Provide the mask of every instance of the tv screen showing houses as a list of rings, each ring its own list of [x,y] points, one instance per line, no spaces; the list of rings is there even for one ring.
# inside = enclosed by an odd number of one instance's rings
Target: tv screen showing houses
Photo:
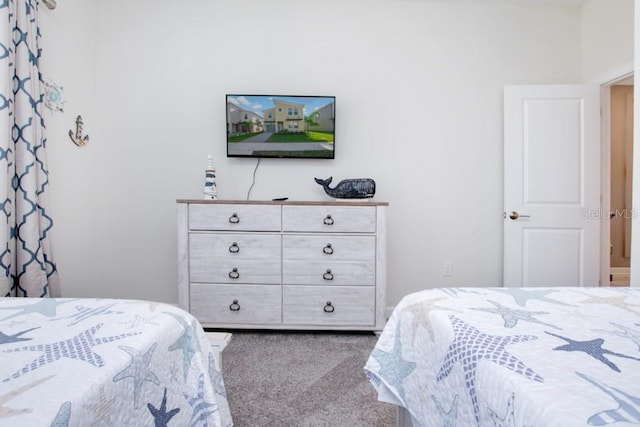
[[[335,139],[335,96],[287,96],[265,95],[236,95],[226,95],[227,157],[324,158],[333,159]]]

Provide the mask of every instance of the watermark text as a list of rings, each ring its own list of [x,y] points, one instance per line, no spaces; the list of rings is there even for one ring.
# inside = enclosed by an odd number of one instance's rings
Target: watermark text
[[[611,219],[615,218],[632,219],[639,218],[638,213],[636,209],[611,209],[613,210],[595,209],[583,208],[581,211],[581,215],[582,219],[599,220]]]

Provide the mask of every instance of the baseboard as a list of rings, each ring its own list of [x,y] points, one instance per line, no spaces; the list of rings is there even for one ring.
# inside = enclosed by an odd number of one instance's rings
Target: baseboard
[[[630,280],[630,275],[629,268],[621,267],[610,267],[610,286],[629,286]]]
[[[630,270],[630,267],[611,267],[610,269],[610,273],[614,275],[629,274]]]

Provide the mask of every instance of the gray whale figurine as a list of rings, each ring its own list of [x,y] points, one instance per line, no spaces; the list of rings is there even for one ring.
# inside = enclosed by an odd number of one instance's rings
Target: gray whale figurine
[[[316,183],[317,183],[323,187],[327,195],[334,198],[349,199],[372,198],[375,193],[375,181],[369,178],[347,179],[338,182],[334,188],[330,188],[329,185],[332,181],[332,177],[325,179],[314,178]]]

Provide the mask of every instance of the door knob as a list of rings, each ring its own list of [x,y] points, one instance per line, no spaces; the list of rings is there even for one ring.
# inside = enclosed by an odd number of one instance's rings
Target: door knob
[[[516,211],[512,211],[509,216],[510,219],[512,220],[516,220],[519,218],[528,218],[531,216],[529,215],[521,215],[517,212]]]

